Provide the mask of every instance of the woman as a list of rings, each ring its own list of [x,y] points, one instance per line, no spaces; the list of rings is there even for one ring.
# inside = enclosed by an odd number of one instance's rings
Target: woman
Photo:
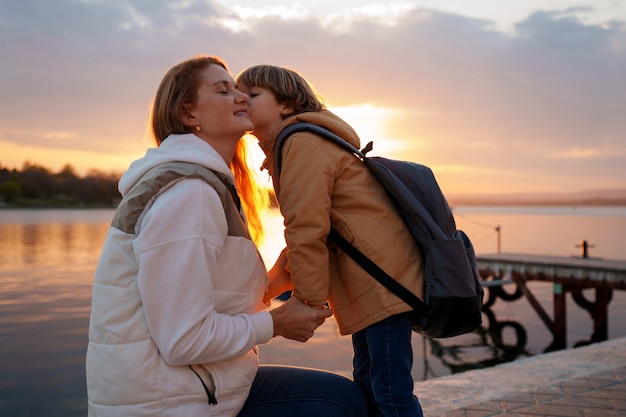
[[[422,416],[421,406],[413,394],[411,333],[412,325],[405,314],[413,309],[380,284],[356,263],[327,242],[330,229],[335,229],[396,280],[419,297],[423,299],[423,282],[414,278],[423,276],[422,257],[412,237],[382,187],[361,161],[335,144],[310,132],[296,132],[284,143],[280,178],[276,178],[273,150],[274,142],[280,131],[291,124],[302,121],[322,126],[360,149],[359,136],[347,123],[326,109],[304,77],[290,69],[266,65],[249,67],[236,77],[240,88],[250,96],[249,107],[250,117],[255,126],[253,133],[267,156],[264,165],[270,172],[277,190],[279,206],[285,220],[285,235],[288,251],[288,266],[295,289],[293,294],[311,306],[320,307],[330,303],[342,335],[352,334],[354,378],[367,396],[369,416]]]
[[[254,182],[246,166],[244,150],[238,139],[254,128],[248,116],[248,96],[239,91],[222,60],[215,57],[196,57],[170,68],[157,90],[151,114],[151,126],[158,148],[149,149],[144,157],[132,163],[118,185],[124,199],[117,208],[99,260],[93,290],[86,368],[90,416],[261,416],[292,415],[361,416],[366,405],[357,387],[351,380],[329,373],[291,368],[259,367],[257,346],[278,335],[305,342],[330,313],[291,300],[268,312],[264,311],[270,299],[291,287],[282,256],[269,275],[248,232],[247,217],[257,238],[261,232]],[[235,185],[242,195],[241,207]]]

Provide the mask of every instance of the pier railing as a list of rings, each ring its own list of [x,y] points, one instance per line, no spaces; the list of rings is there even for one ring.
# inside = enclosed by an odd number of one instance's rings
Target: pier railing
[[[612,297],[613,290],[626,290],[626,261],[585,258],[548,256],[505,253],[476,256],[480,273],[485,286],[493,288],[509,283],[517,286],[514,293],[525,297],[553,335],[553,342],[547,350],[566,349],[566,327],[567,323],[566,294],[570,293],[577,304],[588,311],[593,321],[594,331],[590,342],[607,341],[608,333],[608,305]],[[553,283],[553,317],[549,315],[527,286],[528,281],[547,281]],[[586,299],[582,291],[589,288],[595,289],[595,300],[591,301]]]

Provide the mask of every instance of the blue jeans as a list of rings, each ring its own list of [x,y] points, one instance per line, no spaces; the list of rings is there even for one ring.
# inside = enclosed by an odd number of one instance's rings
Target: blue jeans
[[[354,381],[361,387],[366,396],[368,404],[368,417],[423,417],[420,403],[413,393],[414,383],[411,373],[413,361],[413,355],[411,341],[412,325],[407,319],[407,313],[402,313],[388,318],[369,326],[362,330],[352,335],[354,353],[353,364]]]
[[[367,405],[363,394],[358,386],[348,378],[329,372],[310,369],[284,366],[267,366],[260,366],[252,385],[250,393],[238,417],[267,417],[287,416],[310,417],[364,417],[367,413]]]

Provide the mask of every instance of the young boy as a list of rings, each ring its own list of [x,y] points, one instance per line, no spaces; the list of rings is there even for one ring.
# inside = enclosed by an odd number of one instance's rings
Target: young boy
[[[353,128],[325,107],[304,77],[292,70],[275,66],[261,65],[248,68],[235,77],[240,89],[249,96],[249,115],[255,127],[253,132],[267,157],[263,165],[272,175],[281,212],[284,218],[288,263],[294,285],[294,296],[313,306],[323,306],[327,301],[333,310],[341,335],[351,334],[354,349],[353,376],[368,398],[368,416],[422,416],[421,406],[413,393],[414,384],[411,374],[413,358],[411,342],[412,326],[405,315],[412,309],[379,283],[350,258],[328,241],[328,234],[332,227],[396,280],[419,297],[423,299],[423,281],[414,278],[423,275],[422,257],[412,237],[382,187],[364,165],[348,152],[334,144],[309,132],[296,132],[284,143],[280,178],[275,174],[273,144],[280,130],[301,120],[325,127],[360,149],[360,140]]]

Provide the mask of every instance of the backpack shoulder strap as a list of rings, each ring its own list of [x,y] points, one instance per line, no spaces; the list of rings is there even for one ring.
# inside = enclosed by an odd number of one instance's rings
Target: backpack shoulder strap
[[[286,139],[296,132],[307,131],[320,136],[340,146],[359,157],[364,158],[365,156],[360,150],[342,138],[325,128],[311,123],[303,122],[299,122],[288,126],[279,133],[274,143],[273,151],[274,155],[274,168],[276,171],[277,176],[280,176],[282,161],[282,150]]]
[[[427,308],[425,303],[418,297],[398,282],[358,249],[336,231],[336,230],[331,229],[329,233],[329,239],[333,242],[354,261],[369,274],[390,291],[407,304],[411,306],[417,313],[421,315],[426,313]]]
[[[191,178],[198,178],[203,180],[214,188],[220,197],[228,223],[228,235],[250,237],[247,226],[240,213],[240,204],[236,189],[228,180],[224,174],[209,169],[198,164],[183,162],[172,162],[157,166],[147,172],[131,189],[124,197],[118,206],[111,225],[127,233],[138,234],[144,213],[153,203],[159,195],[182,179]]]

